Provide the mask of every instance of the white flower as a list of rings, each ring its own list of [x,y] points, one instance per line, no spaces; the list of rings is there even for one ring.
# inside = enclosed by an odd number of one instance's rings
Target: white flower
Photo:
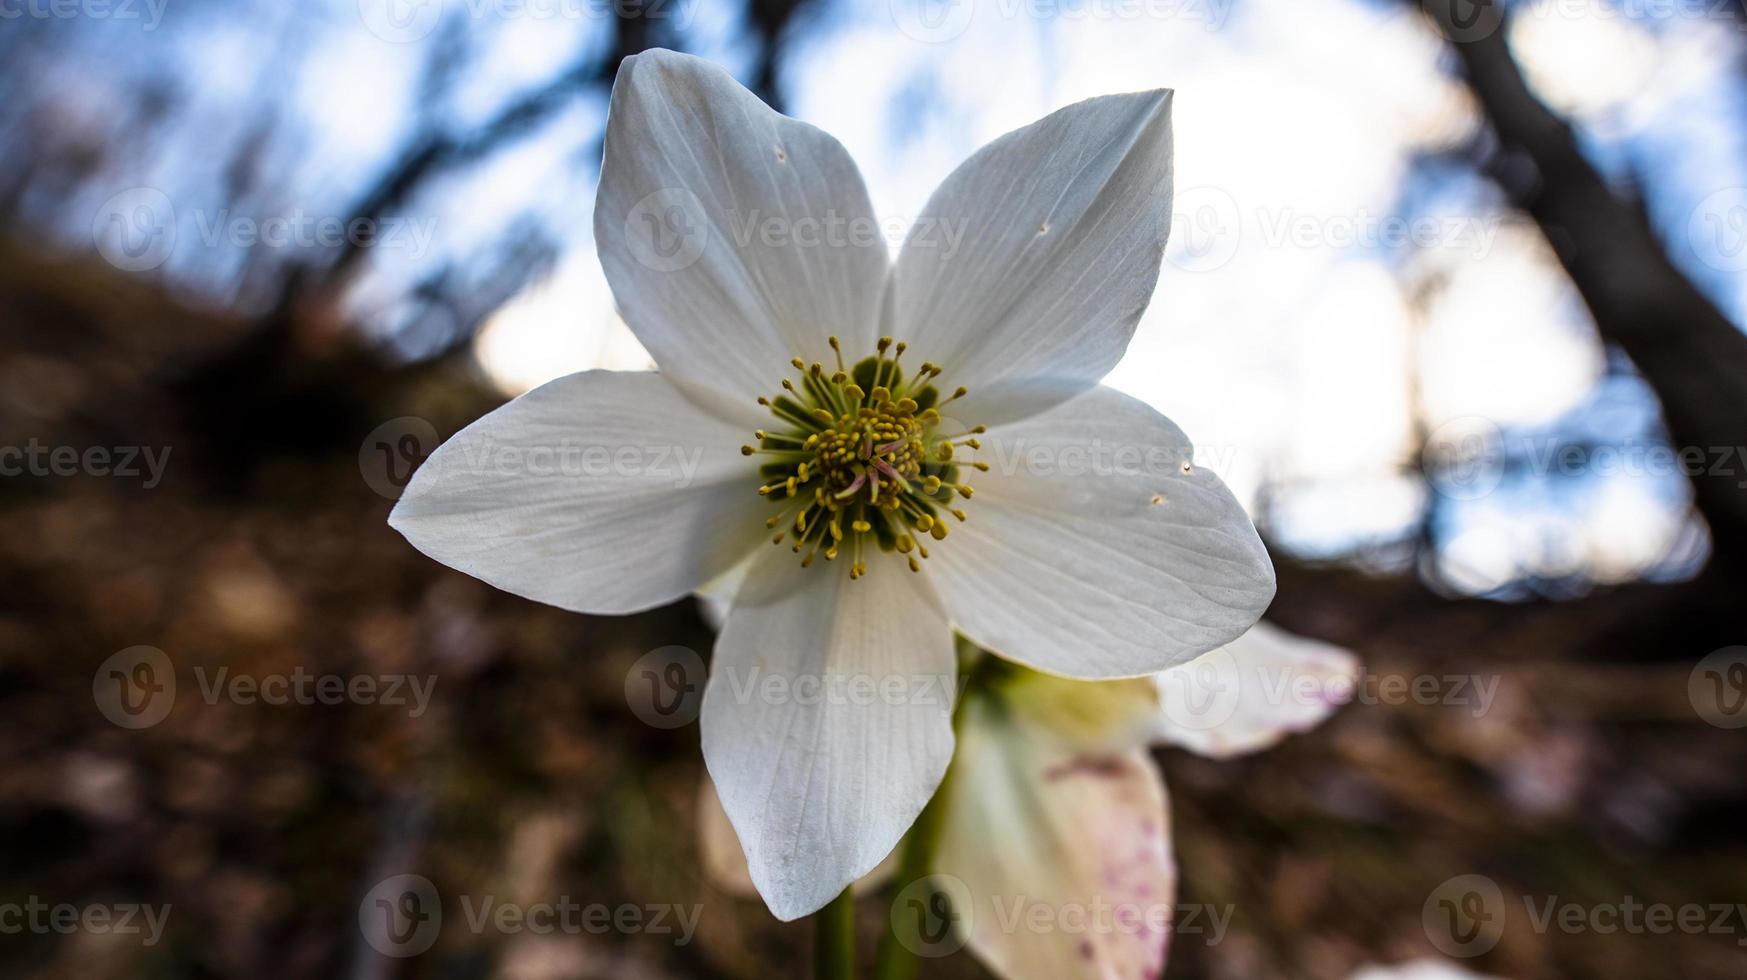
[[[951,902],[960,938],[991,971],[1005,980],[1068,980],[1159,975],[1165,963],[1173,923],[1208,935],[1230,924],[1214,909],[1183,917],[1174,910],[1176,877],[1164,783],[1148,751],[1147,744],[1176,744],[1219,759],[1271,746],[1290,733],[1311,729],[1336,709],[1341,699],[1320,694],[1350,691],[1360,664],[1350,652],[1260,624],[1235,642],[1182,667],[1148,678],[1090,683],[1058,678],[1019,668],[1002,671],[967,691],[955,760],[932,818],[918,832],[937,833],[928,867]],[[707,784],[699,803],[699,828],[706,871],[717,885],[736,895],[746,892],[746,864]],[[1239,699],[1213,715],[1190,717],[1159,696],[1174,684],[1166,675],[1211,663],[1220,667],[1210,678],[1218,686],[1263,674],[1278,684],[1241,684]],[[891,871],[882,867],[869,877],[870,886]],[[891,912],[895,919],[913,913],[900,905]]]
[[[1321,643],[1310,654],[1292,645],[1313,643],[1262,623],[1243,637],[1203,658],[1151,678],[1088,684],[1021,670],[967,703],[951,777],[943,790],[941,833],[931,870],[957,879],[974,904],[958,921],[969,926],[968,946],[995,974],[1008,980],[1067,980],[1161,975],[1169,947],[1176,881],[1163,779],[1145,746],[1149,743],[1176,744],[1218,759],[1264,748],[1324,720],[1341,702],[1318,693],[1350,690],[1360,664],[1350,652]],[[1210,663],[1242,665],[1235,675],[1220,667],[1215,685],[1265,673],[1287,682],[1277,689],[1243,683],[1233,710],[1190,719],[1160,694],[1172,686],[1167,675]],[[1216,910],[1203,910],[1183,925],[1203,932],[1222,927]],[[1015,927],[1015,912],[1030,916],[1042,928]]]
[[[586,372],[547,384],[481,419],[445,444],[421,467],[389,520],[417,547],[438,560],[519,595],[586,613],[624,613],[661,605],[734,574],[734,608],[719,638],[701,716],[704,756],[750,861],[751,878],[779,918],[812,913],[888,854],[938,785],[952,752],[951,697],[929,681],[954,675],[953,631],[1042,671],[1085,677],[1137,676],[1183,662],[1242,634],[1272,599],[1273,569],[1240,505],[1213,474],[1193,466],[1188,438],[1149,407],[1097,384],[1122,354],[1156,282],[1172,204],[1168,91],[1100,97],[1063,109],[978,151],[937,190],[893,266],[855,164],[831,136],[772,111],[712,64],[655,50],[625,61],[613,89],[595,218],[596,245],[623,316],[658,363],[659,373]],[[911,695],[845,699],[828,693],[895,678]],[[956,251],[919,232],[943,221],[964,230]]]

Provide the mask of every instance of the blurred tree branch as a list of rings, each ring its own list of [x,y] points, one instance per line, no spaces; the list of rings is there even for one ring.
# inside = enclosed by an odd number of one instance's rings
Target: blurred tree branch
[[[1459,58],[1467,81],[1499,142],[1483,165],[1512,202],[1536,220],[1590,311],[1602,339],[1626,352],[1659,399],[1674,449],[1734,446],[1747,434],[1747,338],[1673,265],[1639,201],[1616,194],[1583,155],[1571,127],[1536,98],[1509,52],[1505,13],[1487,0],[1409,0],[1426,12]],[[1513,656],[1550,654],[1588,659],[1676,659],[1736,641],[1721,625],[1737,623],[1741,576],[1738,548],[1747,540],[1747,498],[1732,476],[1709,476],[1701,470],[1690,477],[1697,508],[1711,526],[1712,563],[1696,581],[1673,586],[1643,583],[1604,589],[1578,601],[1525,604],[1501,618],[1494,602],[1448,598],[1413,576],[1379,577],[1348,569],[1306,564],[1274,549],[1281,592],[1268,616],[1296,631],[1366,650],[1388,650],[1428,657],[1507,651]]]
[[[1747,432],[1747,338],[1672,264],[1639,202],[1614,193],[1583,155],[1570,126],[1544,106],[1531,91],[1507,48],[1508,21],[1502,10],[1470,0],[1423,0],[1424,7],[1461,60],[1469,85],[1500,141],[1488,169],[1504,191],[1540,225],[1591,313],[1602,339],[1623,349],[1659,397],[1674,448],[1734,446]],[[1733,545],[1747,541],[1747,496],[1729,479],[1700,473],[1691,478],[1698,508],[1710,524],[1719,558]],[[1516,166],[1526,159],[1533,167],[1527,176]]]

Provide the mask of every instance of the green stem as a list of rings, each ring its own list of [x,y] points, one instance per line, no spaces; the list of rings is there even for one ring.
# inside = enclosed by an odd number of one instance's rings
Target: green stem
[[[908,886],[933,874],[936,848],[946,816],[950,787],[958,767],[956,752],[939,788],[920,814],[905,840],[894,887],[900,893]],[[955,637],[963,683],[953,710],[952,723],[955,734],[962,739],[965,709],[973,691],[982,691],[1005,669],[1000,658],[989,655],[963,637]],[[889,909],[886,924],[878,949],[874,975],[877,980],[912,980],[918,968],[918,952],[898,937],[893,927],[892,915]]]
[[[895,884],[896,889],[900,892],[911,884],[929,876],[939,828],[942,794],[938,792],[924,809],[906,839]],[[874,973],[875,980],[912,980],[917,970],[917,952],[899,938],[892,924],[892,917],[889,913],[878,949]]]
[[[855,951],[853,885],[851,885],[816,914],[815,980],[853,980],[855,973]]]

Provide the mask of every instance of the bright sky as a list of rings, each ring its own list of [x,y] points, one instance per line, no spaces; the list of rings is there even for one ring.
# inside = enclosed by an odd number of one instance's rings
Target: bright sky
[[[1335,554],[1399,536],[1422,521],[1429,490],[1409,459],[1416,417],[1431,432],[1484,429],[1543,446],[1592,415],[1616,419],[1598,438],[1634,438],[1650,421],[1642,388],[1612,376],[1585,313],[1534,227],[1499,208],[1482,181],[1415,165],[1468,139],[1478,122],[1464,90],[1440,69],[1440,47],[1407,4],[1336,0],[959,0],[941,21],[918,20],[909,0],[815,6],[787,47],[780,80],[790,112],[838,135],[859,162],[881,217],[906,221],[952,168],[986,141],[1086,96],[1164,86],[1175,88],[1177,220],[1156,296],[1111,384],[1148,401],[1194,436],[1208,464],[1254,505],[1273,487],[1270,533],[1305,552]],[[358,0],[326,0],[330,21],[197,19],[183,37],[202,131],[128,178],[191,200],[215,182],[208,142],[255,125],[248,67],[276,57],[309,129],[289,161],[298,206],[337,208],[403,139],[417,112],[435,112],[461,130],[605,38],[600,24],[473,17],[474,4],[448,6],[486,52],[442,106],[421,98],[422,49],[360,30]],[[1747,189],[1717,190],[1720,174],[1747,188],[1746,156],[1719,117],[1747,115],[1736,75],[1742,37],[1688,4],[1673,19],[1646,25],[1597,0],[1535,0],[1519,16],[1509,40],[1541,95],[1578,120],[1596,161],[1621,181],[1650,159],[1657,168],[1650,208],[1671,234],[1671,253],[1739,321],[1747,314]],[[475,342],[480,365],[509,394],[577,369],[650,367],[647,356],[617,317],[588,234],[602,100],[581,99],[544,131],[407,204],[410,216],[437,221],[433,255],[380,255],[354,303],[371,311],[442,261],[464,277],[470,252],[528,216],[573,245],[554,273],[494,316]],[[1438,517],[1453,575],[1477,592],[1529,574],[1558,575],[1578,566],[1599,579],[1631,578],[1685,540],[1684,486],[1676,476],[1637,473],[1590,480],[1505,480],[1494,494],[1449,502]],[[748,48],[730,5],[695,1],[671,5],[689,48],[744,73]],[[112,71],[70,70],[52,87],[67,124],[109,125],[100,109],[138,64],[99,58]],[[178,248],[167,274],[241,258]]]
[[[1239,495],[1253,502],[1265,480],[1281,488],[1275,532],[1315,553],[1397,536],[1419,520],[1427,488],[1409,469],[1414,398],[1428,427],[1477,417],[1501,428],[1547,426],[1591,401],[1606,364],[1586,314],[1536,229],[1490,203],[1481,187],[1404,210],[1404,183],[1415,156],[1455,147],[1478,122],[1464,90],[1438,68],[1439,47],[1414,16],[1342,0],[1251,0],[1236,6],[1177,3],[1178,17],[1127,21],[1116,14],[1139,6],[1078,4],[1048,27],[1003,13],[1023,6],[978,0],[962,33],[937,43],[910,36],[883,7],[826,20],[793,49],[782,76],[791,112],[834,133],[858,160],[882,217],[914,216],[942,176],[984,142],[1059,107],[1100,93],[1174,87],[1178,224],[1155,298],[1111,384],[1146,400],[1181,424]],[[1446,564],[1460,585],[1485,592],[1526,573],[1559,574],[1581,567],[1600,580],[1628,578],[1660,560],[1685,529],[1668,481],[1641,476],[1602,480],[1580,501],[1538,501],[1506,488],[1489,499],[1462,502]],[[1657,35],[1605,11],[1573,17],[1570,3],[1525,14],[1511,38],[1538,88],[1559,107],[1628,132],[1639,102],[1666,102],[1670,74],[1690,85],[1693,24]],[[648,358],[616,317],[595,256],[585,252],[491,323],[477,343],[482,364],[511,392],[582,367],[644,368]],[[1388,248],[1387,233],[1412,233],[1418,248]]]

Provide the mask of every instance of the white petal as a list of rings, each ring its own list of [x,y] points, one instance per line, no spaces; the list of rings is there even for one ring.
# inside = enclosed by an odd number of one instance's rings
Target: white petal
[[[681,597],[733,565],[763,538],[771,505],[757,493],[756,463],[738,452],[744,432],[703,413],[658,374],[591,371],[561,378],[521,396],[471,424],[437,449],[415,474],[388,521],[424,554],[511,593],[579,612],[617,614],[654,607]]]
[[[956,664],[950,627],[925,579],[896,565],[883,565],[852,583],[847,557],[803,569],[787,548],[771,548],[742,586],[718,643],[701,714],[704,760],[748,857],[752,878],[775,916],[786,921],[815,911],[886,858],[938,786],[952,752],[951,710]]]
[[[950,536],[932,547],[928,567],[957,627],[974,641],[1002,655],[1048,672],[1086,678],[1138,676],[1186,662],[1243,634],[1270,604],[1275,585],[1271,561],[1240,504],[1212,471],[1190,464],[1193,449],[1180,429],[1142,403],[1102,386],[1044,414],[988,432],[976,457],[991,464],[988,474],[965,468],[961,478],[975,486],[966,523],[950,522]]]
[[[720,68],[698,58],[654,49],[627,59],[618,70],[611,100],[594,227],[603,267],[622,314],[661,369],[702,405],[759,419],[755,398],[776,393],[793,356],[833,363],[825,338],[837,334],[850,355],[871,354],[879,301],[889,263],[862,177],[844,148],[825,132],[774,112]]]
[[[1355,654],[1337,646],[1297,636],[1263,621],[1227,646],[1157,676],[1162,711],[1158,739],[1218,759],[1263,750],[1291,734],[1312,729],[1353,696],[1361,664]]]
[[[735,897],[750,898],[757,894],[740,844],[711,780],[706,776],[701,780],[697,817],[702,863],[706,878],[719,889]]]
[[[932,870],[959,879],[963,890],[948,882],[948,892],[969,893],[971,909],[954,909],[960,929],[968,927],[970,948],[995,974],[1008,980],[1065,980],[1159,975],[1164,965],[1175,882],[1163,781],[1145,751],[1135,748],[1097,753],[1080,749],[1041,726],[1019,722],[1006,707],[979,697],[965,706],[958,754],[945,789],[942,833]]]
[[[707,775],[701,781],[697,817],[702,861],[706,878],[719,889],[737,898],[755,898],[758,894],[752,880],[744,852],[712,782]],[[856,883],[856,893],[866,893],[881,887],[896,872],[902,848],[896,848],[888,858]]]
[[[986,145],[950,175],[932,196],[899,258],[889,301],[889,333],[910,343],[917,354],[945,368],[941,384],[971,388],[955,413],[975,423],[1011,422],[1092,388],[1119,361],[1154,290],[1170,225],[1172,190],[1171,91],[1158,91],[1094,98],[1068,107]]]

